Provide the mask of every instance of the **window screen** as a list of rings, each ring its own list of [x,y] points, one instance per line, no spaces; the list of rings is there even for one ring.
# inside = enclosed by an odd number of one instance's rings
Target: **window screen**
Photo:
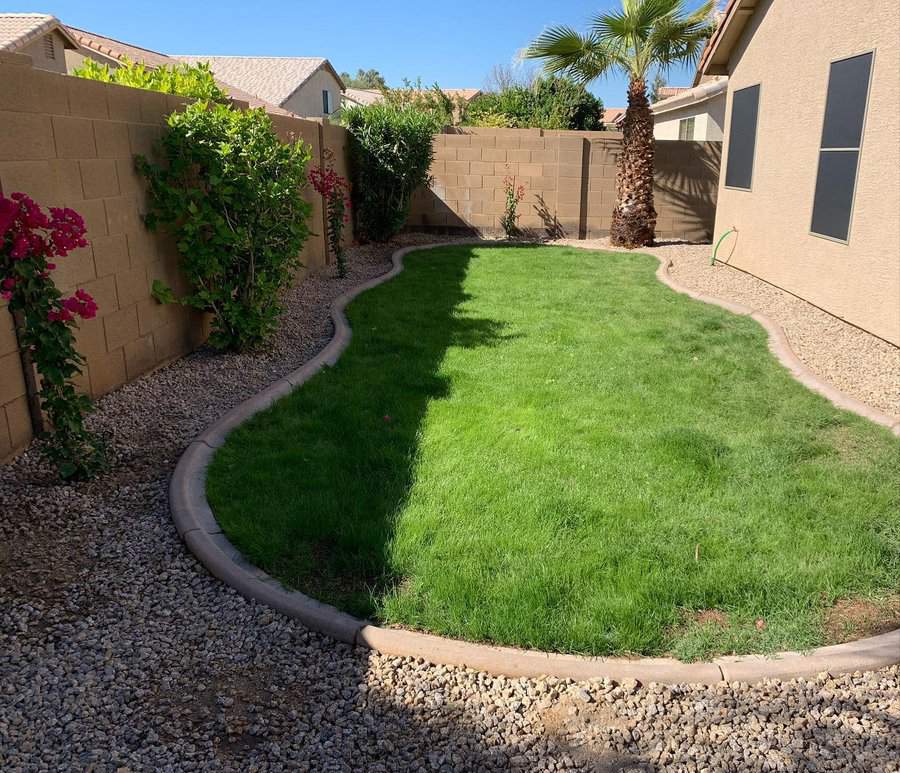
[[[813,233],[843,241],[848,239],[866,107],[873,55],[869,53],[831,63],[816,182],[811,229]]]
[[[679,140],[688,141],[695,139],[694,138],[695,117],[690,117],[692,118],[681,119],[679,123]]]
[[[760,86],[756,85],[733,92],[732,107],[725,185],[729,187],[748,189],[751,187],[758,113]]]

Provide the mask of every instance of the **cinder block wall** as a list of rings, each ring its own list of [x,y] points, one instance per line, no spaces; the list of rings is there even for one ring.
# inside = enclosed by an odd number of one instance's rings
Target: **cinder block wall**
[[[585,239],[608,235],[615,198],[616,159],[621,150],[621,134],[609,132],[548,131],[537,129],[464,128],[448,130],[434,138],[433,186],[415,193],[408,222],[409,229],[441,232],[463,230],[493,235],[501,232],[499,220],[505,205],[503,178],[509,174],[526,187],[526,197],[520,208],[519,226],[534,235],[551,235]],[[720,143],[659,141],[657,145],[655,189],[659,239],[711,240],[721,151]]]
[[[182,293],[186,288],[174,242],[163,233],[149,233],[142,223],[147,203],[144,183],[133,170],[133,156],[138,153],[153,157],[153,143],[162,136],[166,115],[185,106],[185,98],[94,82],[32,68],[30,57],[0,53],[0,191],[7,195],[21,190],[44,206],[69,206],[85,218],[90,246],[57,261],[55,281],[65,293],[81,286],[93,295],[99,306],[97,319],[81,321],[76,342],[88,364],[78,386],[95,398],[193,349],[206,338],[204,316],[177,305],[160,305],[149,295],[153,280],[160,279]],[[10,312],[0,300],[0,460],[30,443],[31,427],[23,373]],[[283,116],[272,116],[282,138],[301,138],[312,146],[312,163],[319,164],[324,141],[335,143],[335,151],[345,170],[343,129]],[[301,256],[307,271],[319,271],[326,265],[325,230],[320,197],[310,190],[307,194],[315,206],[310,226],[313,233]]]

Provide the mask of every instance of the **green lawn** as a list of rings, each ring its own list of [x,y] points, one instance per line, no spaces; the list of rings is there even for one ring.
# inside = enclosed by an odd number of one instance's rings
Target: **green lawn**
[[[673,652],[681,658],[822,644],[824,611],[837,598],[883,599],[897,592],[900,562],[900,444],[887,431],[837,408],[793,380],[768,352],[765,332],[756,323],[674,293],[654,279],[657,261],[647,255],[593,252],[568,248],[456,246],[409,254],[403,274],[356,299],[347,311],[355,336],[340,362],[232,434],[210,468],[209,499],[225,532],[250,560],[299,589],[357,615],[461,638],[589,654]]]

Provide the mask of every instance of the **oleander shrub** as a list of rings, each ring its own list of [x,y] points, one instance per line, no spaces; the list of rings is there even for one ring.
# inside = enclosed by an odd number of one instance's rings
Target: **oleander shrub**
[[[350,135],[352,198],[356,236],[361,241],[385,242],[400,232],[407,218],[412,194],[418,188],[430,182],[429,170],[433,158],[432,137],[442,126],[437,114],[419,109],[414,106],[380,103],[366,106],[353,106],[344,111],[342,119]]]
[[[603,104],[581,84],[564,77],[537,78],[530,86],[513,85],[496,92],[482,94],[474,98],[466,107],[463,124],[473,126],[502,126],[520,128],[538,128],[562,130],[602,130]]]
[[[91,59],[86,58],[81,66],[73,70],[71,74],[82,78],[206,100],[224,102],[229,100],[228,94],[218,86],[210,69],[209,63],[179,63],[151,68],[140,62],[133,62],[125,58],[121,65],[112,69],[107,65],[102,65]]]
[[[154,295],[159,302],[178,302],[213,314],[210,344],[221,349],[243,350],[263,342],[275,327],[281,308],[277,296],[289,283],[300,264],[299,253],[309,233],[307,222],[312,207],[303,197],[311,149],[301,142],[281,143],[268,116],[263,109],[241,111],[222,104],[198,102],[168,116],[168,129],[160,143],[162,163],[156,164],[139,155],[136,159],[137,170],[148,180],[150,208],[145,220],[151,231],[161,226],[172,232],[181,256],[181,267],[191,287],[185,296],[176,300],[172,289],[155,282]]]
[[[25,369],[34,366],[40,376],[38,398],[42,415],[39,422],[45,425],[43,452],[64,479],[90,477],[102,468],[105,461],[105,447],[100,438],[86,429],[83,418],[91,406],[90,400],[76,390],[73,380],[81,372],[85,361],[74,345],[77,318],[90,319],[96,315],[97,305],[86,291],[79,289],[71,297],[64,297],[51,277],[57,260],[64,259],[73,250],[87,246],[83,219],[72,209],[51,207],[47,213],[25,193],[15,192],[8,199],[0,194],[0,295],[12,313]]]

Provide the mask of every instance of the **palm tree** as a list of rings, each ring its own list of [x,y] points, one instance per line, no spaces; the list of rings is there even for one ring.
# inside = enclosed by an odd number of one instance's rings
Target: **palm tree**
[[[623,126],[623,149],[617,168],[617,197],[610,234],[612,243],[630,248],[652,244],[655,236],[656,213],[653,202],[653,178],[654,156],[653,120],[647,96],[647,76],[654,69],[666,69],[675,63],[696,63],[714,27],[711,20],[716,0],[704,0],[696,10],[689,11],[687,0],[621,0],[622,11],[602,13],[593,18],[589,33],[583,36],[571,28],[563,26],[550,27],[538,37],[524,53],[525,58],[542,59],[547,73],[566,75],[584,84],[617,69],[628,76],[628,103]]]

